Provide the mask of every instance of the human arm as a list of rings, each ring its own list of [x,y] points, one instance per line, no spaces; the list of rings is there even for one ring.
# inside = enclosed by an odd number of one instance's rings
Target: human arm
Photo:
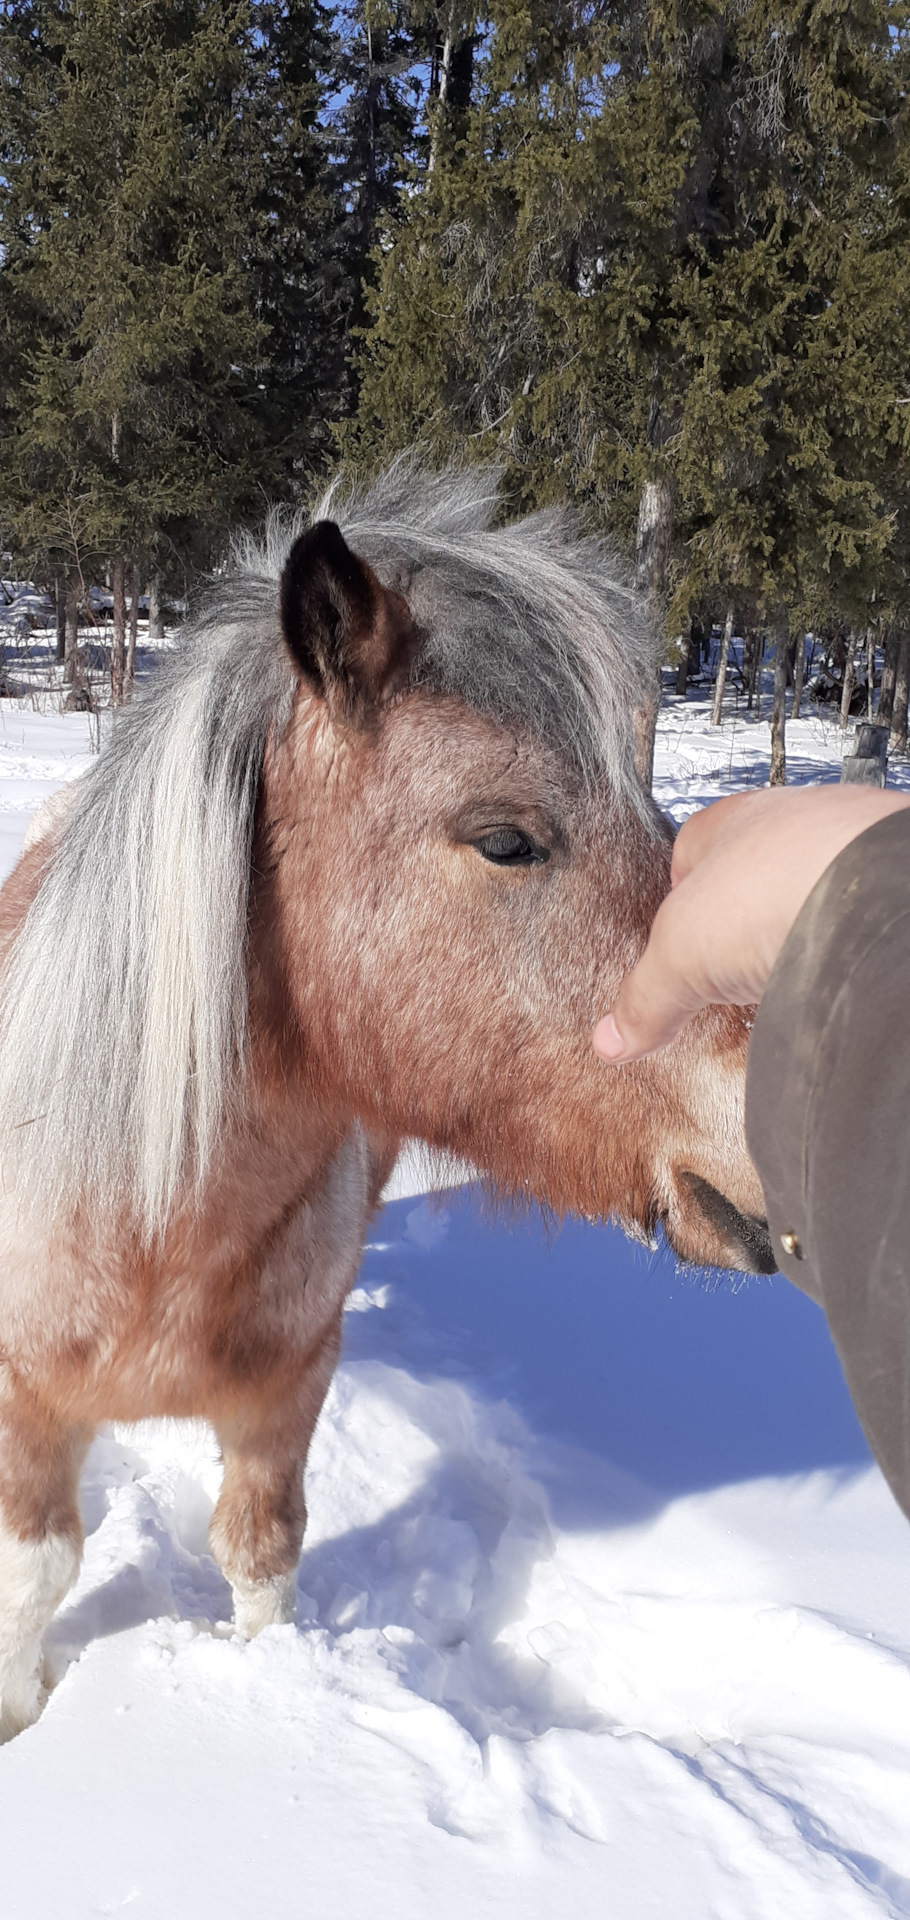
[[[614,1004],[594,1029],[594,1048],[614,1064],[638,1058],[667,1044],[695,1013],[708,1004],[752,1005],[759,1001],[795,919],[825,870],[850,842],[887,815],[910,806],[908,796],[866,788],[833,786],[756,792],[730,797],[699,811],[685,823],[674,844],[670,892],[658,910],[644,954],[623,982]]]

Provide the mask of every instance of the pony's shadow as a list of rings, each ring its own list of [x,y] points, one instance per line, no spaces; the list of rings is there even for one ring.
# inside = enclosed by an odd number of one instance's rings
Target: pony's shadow
[[[386,1208],[362,1267],[362,1278],[377,1294],[390,1324],[387,1338],[417,1374],[462,1368],[521,1409],[535,1435],[567,1442],[666,1499],[746,1480],[826,1470],[849,1473],[867,1467],[871,1459],[822,1312],[782,1276],[757,1278],[680,1269],[665,1245],[654,1255],[627,1240],[618,1228],[569,1221],[556,1230],[533,1208],[513,1220],[488,1217],[475,1189],[432,1201],[397,1201]],[[376,1337],[349,1315],[346,1348],[356,1354],[366,1334],[375,1353]],[[565,1524],[586,1518],[567,1486]]]

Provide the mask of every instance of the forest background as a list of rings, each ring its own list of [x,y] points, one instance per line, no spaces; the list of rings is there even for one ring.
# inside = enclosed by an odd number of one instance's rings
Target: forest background
[[[429,461],[498,461],[504,517],[568,499],[620,548],[669,646],[679,644],[682,689],[707,629],[719,625],[717,716],[731,634],[746,635],[746,673],[769,640],[775,663],[773,778],[783,779],[786,687],[799,707],[806,630],[824,636],[848,706],[855,654],[879,665],[878,713],[906,751],[910,655],[907,440],[910,423],[910,167],[907,8],[878,0],[493,0],[478,15],[462,0],[129,0],[13,0],[0,6],[0,541],[5,565],[54,592],[63,669],[76,682],[80,626],[98,582],[112,592],[112,699],[129,698],[140,592],[156,635],[162,602],[223,560],[231,530],[260,522],[269,503],[304,501],[315,478],[339,463],[367,472],[414,447]]]

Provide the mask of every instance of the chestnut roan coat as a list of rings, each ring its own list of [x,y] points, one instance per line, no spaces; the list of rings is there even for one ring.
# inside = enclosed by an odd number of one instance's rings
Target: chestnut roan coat
[[[662,1057],[613,1071],[594,1057],[589,1033],[639,949],[668,879],[669,833],[633,771],[633,714],[649,664],[646,630],[601,550],[556,513],[493,531],[495,489],[486,476],[421,476],[400,467],[366,496],[330,497],[309,526],[272,527],[263,549],[247,548],[209,610],[115,729],[112,743],[8,881],[0,900],[0,1152],[0,1737],[9,1737],[39,1713],[41,1635],[79,1565],[78,1474],[96,1424],[152,1416],[203,1416],[215,1427],[225,1474],[210,1533],[243,1635],[291,1617],[305,1514],[302,1469],[338,1353],[343,1302],[357,1272],[367,1221],[405,1135],[471,1161],[504,1191],[651,1235],[660,1222],[683,1258],[747,1267],[769,1265],[761,1196],[742,1138],[745,1026],[732,1011],[708,1011]]]

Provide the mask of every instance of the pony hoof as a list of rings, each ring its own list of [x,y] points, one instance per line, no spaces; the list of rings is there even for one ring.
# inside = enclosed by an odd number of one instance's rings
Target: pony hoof
[[[21,1688],[6,1690],[0,1700],[0,1747],[37,1722],[46,1703],[48,1691],[36,1676],[32,1683]]]
[[[232,1583],[234,1606],[234,1627],[242,1638],[251,1639],[268,1626],[294,1623],[296,1613],[296,1575],[292,1573],[257,1582],[237,1580]]]

